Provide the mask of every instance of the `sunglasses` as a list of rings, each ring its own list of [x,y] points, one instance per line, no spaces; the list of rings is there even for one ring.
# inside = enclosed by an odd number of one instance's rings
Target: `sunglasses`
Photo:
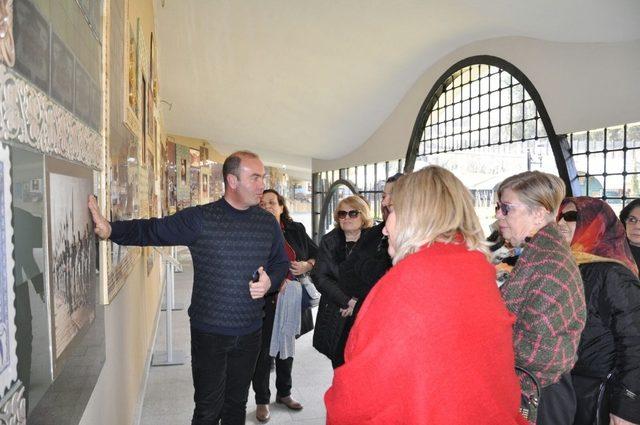
[[[566,222],[576,222],[578,217],[578,215],[577,211],[568,211],[559,215],[557,222],[558,221],[563,220]]]
[[[509,203],[497,202],[495,206],[495,210],[496,214],[499,210],[501,212],[503,216],[507,216],[512,209],[517,206],[526,206],[525,204],[515,203]]]
[[[348,216],[351,218],[357,218],[360,213],[360,211],[356,210],[345,211],[341,210],[337,212],[337,215],[338,219],[344,219]]]

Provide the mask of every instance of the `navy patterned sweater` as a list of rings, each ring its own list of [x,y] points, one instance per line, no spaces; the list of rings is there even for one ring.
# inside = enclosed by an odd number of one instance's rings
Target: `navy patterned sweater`
[[[113,222],[111,240],[120,245],[157,246],[186,245],[191,251],[194,269],[194,284],[189,312],[192,327],[200,331],[224,335],[246,335],[260,329],[262,325],[264,299],[251,299],[249,288],[249,283],[255,270],[262,265],[271,279],[272,290],[278,287],[284,279],[289,267],[289,261],[285,252],[282,232],[273,215],[256,206],[243,210],[236,210],[223,198],[215,202],[185,209],[169,217]]]

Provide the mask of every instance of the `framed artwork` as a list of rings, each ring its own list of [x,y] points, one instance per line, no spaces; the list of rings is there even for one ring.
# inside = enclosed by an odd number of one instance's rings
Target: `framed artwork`
[[[17,380],[17,366],[16,341],[14,277],[13,272],[14,266],[12,215],[11,204],[12,204],[9,148],[0,143],[0,398],[10,388],[12,383]]]
[[[211,176],[210,177],[209,188],[210,192],[209,196],[211,201],[215,201],[219,199],[223,196],[224,192],[224,184],[222,170],[222,164],[214,162],[209,166]]]
[[[140,62],[139,43],[140,23],[139,19],[134,23],[130,20],[128,15],[124,18],[124,47],[123,45],[125,75],[123,87],[124,93],[124,109],[123,113],[124,119],[124,123],[134,135],[138,135],[140,131],[140,111],[141,107],[139,94],[140,90]],[[124,5],[125,14],[128,14],[129,7],[129,0],[125,0]]]
[[[178,169],[177,184],[177,210],[181,210],[191,205],[191,201],[189,181],[190,179],[189,166],[189,148],[182,145],[176,144],[176,161]]]
[[[52,369],[54,378],[59,374],[64,363],[78,338],[82,337],[91,324],[95,320],[97,297],[96,246],[92,220],[86,204],[89,195],[93,194],[93,171],[89,168],[53,158],[46,158],[45,162],[47,195],[47,216],[49,280],[50,329],[52,353]]]
[[[177,204],[177,181],[176,152],[176,144],[167,139],[166,177],[167,181],[166,193],[168,213],[172,214],[176,212]]]

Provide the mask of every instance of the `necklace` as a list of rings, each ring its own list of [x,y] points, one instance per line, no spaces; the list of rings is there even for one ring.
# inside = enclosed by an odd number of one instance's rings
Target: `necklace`
[[[350,257],[349,256],[355,247],[356,246],[356,242],[354,241],[350,241],[345,243],[345,249],[346,257]]]

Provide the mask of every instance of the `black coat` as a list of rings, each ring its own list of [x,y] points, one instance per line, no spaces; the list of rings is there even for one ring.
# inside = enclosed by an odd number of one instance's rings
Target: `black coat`
[[[359,248],[353,252],[339,265],[339,287],[349,296],[358,299],[358,306],[361,306],[364,300],[369,292],[377,282],[392,266],[391,259],[388,253],[388,243],[387,238],[383,235],[382,230],[384,227],[384,222],[373,227],[364,234],[358,244]]]
[[[633,423],[640,423],[640,283],[637,277],[627,268],[617,263],[609,262],[599,262],[579,265],[584,284],[587,309],[587,320],[578,348],[578,359],[571,374],[581,377],[595,378],[595,382],[602,382],[613,368],[617,369],[617,378],[611,383],[610,412]],[[588,393],[594,390],[578,383],[584,381],[577,378],[575,388],[580,410],[581,400],[588,399]],[[590,410],[593,406],[583,406],[582,411]],[[628,391],[636,394],[635,401]]]
[[[285,221],[283,225],[283,230],[284,238],[294,251],[296,255],[296,261],[304,261],[317,258],[318,248],[314,241],[309,237],[303,224],[292,221]],[[310,308],[307,308],[302,311],[301,322],[301,330],[300,335],[303,335],[314,329],[312,312]]]
[[[324,236],[321,241],[313,277],[314,282],[318,290],[322,295],[318,314],[320,315],[325,307],[323,304],[332,303],[347,309],[349,301],[352,297],[340,285],[340,267],[347,258],[358,252],[361,246],[361,242],[367,234],[367,230],[363,229],[359,240],[351,250],[347,249],[345,234],[340,228],[335,228]],[[344,363],[343,354],[349,332],[354,320],[354,316],[350,316],[345,321],[341,335],[331,334],[331,328],[315,329],[314,342],[318,340],[337,341],[337,348],[332,361],[334,368]]]

